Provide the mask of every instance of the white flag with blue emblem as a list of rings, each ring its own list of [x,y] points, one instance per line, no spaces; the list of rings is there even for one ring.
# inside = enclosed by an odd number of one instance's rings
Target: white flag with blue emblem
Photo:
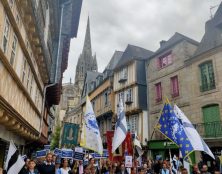
[[[81,146],[94,151],[100,154],[104,153],[103,152],[103,147],[99,129],[95,115],[93,110],[92,105],[90,101],[88,96],[87,95],[86,102],[86,110],[84,115],[82,132],[81,137],[80,146]]]
[[[125,139],[126,138],[127,130],[127,125],[124,109],[122,101],[122,99],[120,99],[119,106],[118,105],[117,121],[116,123],[114,135],[112,143],[112,153],[114,153],[116,149],[120,146]]]
[[[198,133],[196,129],[194,127],[190,121],[185,115],[178,107],[177,105],[174,105],[174,110],[175,114],[179,119],[184,128],[186,134],[193,147],[193,150],[197,151],[201,151],[205,152],[214,159],[215,159],[214,155],[213,154],[207,145]]]

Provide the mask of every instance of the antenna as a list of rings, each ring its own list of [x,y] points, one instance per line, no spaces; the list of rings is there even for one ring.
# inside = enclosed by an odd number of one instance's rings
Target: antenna
[[[210,7],[210,19],[214,18],[213,17],[213,15],[212,10],[220,5],[218,4],[219,5],[211,6]]]

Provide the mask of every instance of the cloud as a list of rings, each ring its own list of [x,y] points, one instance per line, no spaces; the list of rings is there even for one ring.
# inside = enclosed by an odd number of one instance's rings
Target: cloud
[[[158,50],[159,45],[159,41],[168,39],[176,32],[181,33],[198,41],[200,41],[204,33],[205,26],[205,22],[210,19],[210,7],[219,4],[221,0],[181,0],[177,1],[173,0],[83,0],[83,4],[81,13],[79,29],[77,38],[72,39],[70,49],[68,67],[64,74],[63,83],[68,82],[71,77],[74,81],[75,69],[79,55],[82,51],[86,27],[87,17],[90,16],[91,38],[93,53],[96,52],[99,71],[103,71],[108,62],[111,58],[115,50],[124,50],[128,44],[131,44],[143,47],[152,51]],[[216,8],[212,11],[215,12]]]

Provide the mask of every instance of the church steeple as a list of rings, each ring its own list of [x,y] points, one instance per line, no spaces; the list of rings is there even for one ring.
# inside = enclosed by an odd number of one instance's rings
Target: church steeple
[[[92,55],[91,42],[90,28],[90,24],[89,15],[88,17],[87,26],[86,31],[84,45],[82,53],[84,54],[85,53],[89,53],[87,54]]]

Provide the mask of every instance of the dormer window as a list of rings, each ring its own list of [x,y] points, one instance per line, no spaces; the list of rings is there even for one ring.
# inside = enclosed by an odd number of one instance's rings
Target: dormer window
[[[157,68],[160,69],[164,68],[164,67],[168,66],[173,63],[172,58],[172,51],[171,51],[169,52],[168,52],[165,54],[161,56],[157,59]]]
[[[125,67],[121,70],[120,75],[119,83],[120,82],[121,83],[126,81],[127,79],[128,74],[127,69],[127,67]]]

